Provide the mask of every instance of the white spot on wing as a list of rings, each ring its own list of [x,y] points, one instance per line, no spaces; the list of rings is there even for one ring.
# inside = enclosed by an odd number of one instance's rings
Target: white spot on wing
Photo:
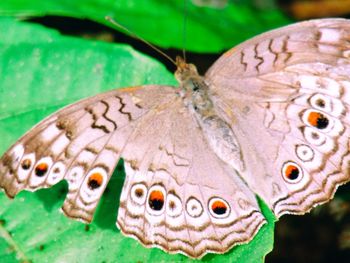
[[[47,178],[47,182],[49,185],[53,185],[57,183],[61,180],[62,180],[65,174],[66,168],[65,164],[61,162],[56,162],[52,167]]]
[[[12,151],[13,161],[12,167],[15,168],[19,163],[24,153],[24,147],[20,144],[19,144],[15,146]]]
[[[320,29],[321,36],[319,41],[325,43],[335,43],[339,41],[341,36],[340,31],[336,29],[325,28],[321,28],[323,29]]]
[[[58,136],[61,131],[57,128],[56,123],[53,123],[47,127],[42,131],[41,136],[44,141],[50,141],[56,137],[57,136]]]
[[[84,170],[81,166],[77,166],[73,168],[72,168],[67,177],[67,178],[69,185],[69,190],[72,191],[73,191],[79,188],[81,180],[84,174]]]
[[[51,150],[54,155],[57,156],[64,151],[67,146],[70,142],[70,141],[66,136],[65,134],[62,134],[55,140],[51,146]]]

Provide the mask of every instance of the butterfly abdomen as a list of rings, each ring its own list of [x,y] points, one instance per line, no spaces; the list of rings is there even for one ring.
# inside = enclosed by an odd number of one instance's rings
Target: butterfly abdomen
[[[244,165],[242,159],[241,150],[235,134],[227,123],[217,115],[216,115],[205,118],[201,122],[201,126],[207,139],[209,144],[218,157],[223,161],[238,171],[242,171],[244,169]]]
[[[209,92],[209,87],[201,76],[197,75],[194,75],[181,82],[186,95],[185,100],[189,100],[185,104],[187,105],[197,121],[203,132],[210,146],[218,157],[223,161],[238,171],[242,171],[244,166],[242,159],[241,150],[235,135],[229,124],[217,114]]]

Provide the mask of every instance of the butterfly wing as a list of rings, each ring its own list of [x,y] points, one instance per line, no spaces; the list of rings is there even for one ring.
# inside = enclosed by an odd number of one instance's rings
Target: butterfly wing
[[[231,125],[241,144],[244,162],[248,168],[241,175],[252,189],[266,201],[278,217],[286,213],[303,214],[316,205],[326,202],[332,198],[337,187],[349,180],[349,145],[350,59],[350,21],[343,19],[326,19],[303,22],[265,33],[234,48],[222,56],[209,70],[206,75],[217,109]]]
[[[50,187],[63,179],[67,180],[69,185],[69,191],[63,206],[63,210],[68,216],[90,222],[98,202],[120,157],[121,152],[127,143],[129,137],[137,127],[140,118],[147,116],[156,116],[158,107],[164,107],[176,98],[174,88],[163,86],[146,86],[126,89],[115,90],[92,97],[71,105],[50,116],[29,131],[12,146],[3,156],[0,160],[0,185],[9,197],[14,197],[19,191],[24,189],[32,191],[42,188]]]
[[[139,133],[135,133],[130,139],[127,146],[122,154],[125,163],[126,177],[121,197],[117,224],[123,233],[139,240],[147,247],[154,246],[159,247],[171,253],[179,252],[195,258],[201,257],[208,252],[223,253],[234,245],[250,241],[265,222],[253,193],[234,171],[219,159],[211,149],[196,121],[180,99],[172,104],[170,108],[160,113],[157,118],[143,119]],[[143,134],[148,134],[147,139]]]
[[[67,107],[45,119],[26,134],[6,152],[0,161],[0,187],[4,189],[8,196],[13,197],[22,189],[33,191],[42,188],[49,187],[63,179],[68,180],[69,190],[62,209],[66,215],[90,223],[99,200],[120,157],[124,158],[126,177],[122,192],[117,225],[124,233],[141,241],[144,245],[159,247],[169,252],[178,252],[194,257],[200,257],[209,252],[223,253],[233,246],[250,241],[265,222],[254,195],[239,177],[212,152],[204,139],[201,131],[173,87],[148,86],[128,89],[114,90],[82,101]]]

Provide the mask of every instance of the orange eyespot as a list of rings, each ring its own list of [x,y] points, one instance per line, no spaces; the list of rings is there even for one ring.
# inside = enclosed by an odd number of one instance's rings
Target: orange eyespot
[[[103,176],[99,173],[94,173],[90,175],[87,183],[90,188],[91,189],[93,190],[101,186],[103,181]]]
[[[158,211],[162,209],[164,204],[164,196],[162,192],[158,190],[153,190],[155,191],[152,191],[149,197],[149,205],[153,210],[157,210]]]
[[[218,215],[222,215],[226,213],[227,209],[227,207],[225,203],[219,200],[217,200],[212,203],[211,208],[214,213]]]
[[[310,125],[311,125],[319,129],[323,129],[327,127],[329,123],[329,121],[327,117],[321,113],[317,112],[310,112],[307,119]]]
[[[42,163],[38,164],[35,168],[35,175],[40,177],[45,175],[47,173],[48,169],[48,164],[46,163]]]
[[[226,200],[223,199],[219,197],[212,197],[209,201],[208,206],[210,214],[215,218],[220,219],[222,219],[228,217],[230,214],[230,207]]]
[[[294,165],[290,164],[285,168],[285,177],[290,180],[296,180],[299,176],[300,172],[298,167]]]

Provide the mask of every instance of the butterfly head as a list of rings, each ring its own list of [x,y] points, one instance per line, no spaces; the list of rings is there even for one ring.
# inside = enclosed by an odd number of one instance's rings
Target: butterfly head
[[[176,56],[176,63],[177,69],[175,72],[175,78],[180,82],[178,83],[183,83],[190,78],[192,78],[196,76],[198,76],[198,72],[196,66],[192,64],[186,63],[184,59],[183,58],[178,56],[177,58]]]

